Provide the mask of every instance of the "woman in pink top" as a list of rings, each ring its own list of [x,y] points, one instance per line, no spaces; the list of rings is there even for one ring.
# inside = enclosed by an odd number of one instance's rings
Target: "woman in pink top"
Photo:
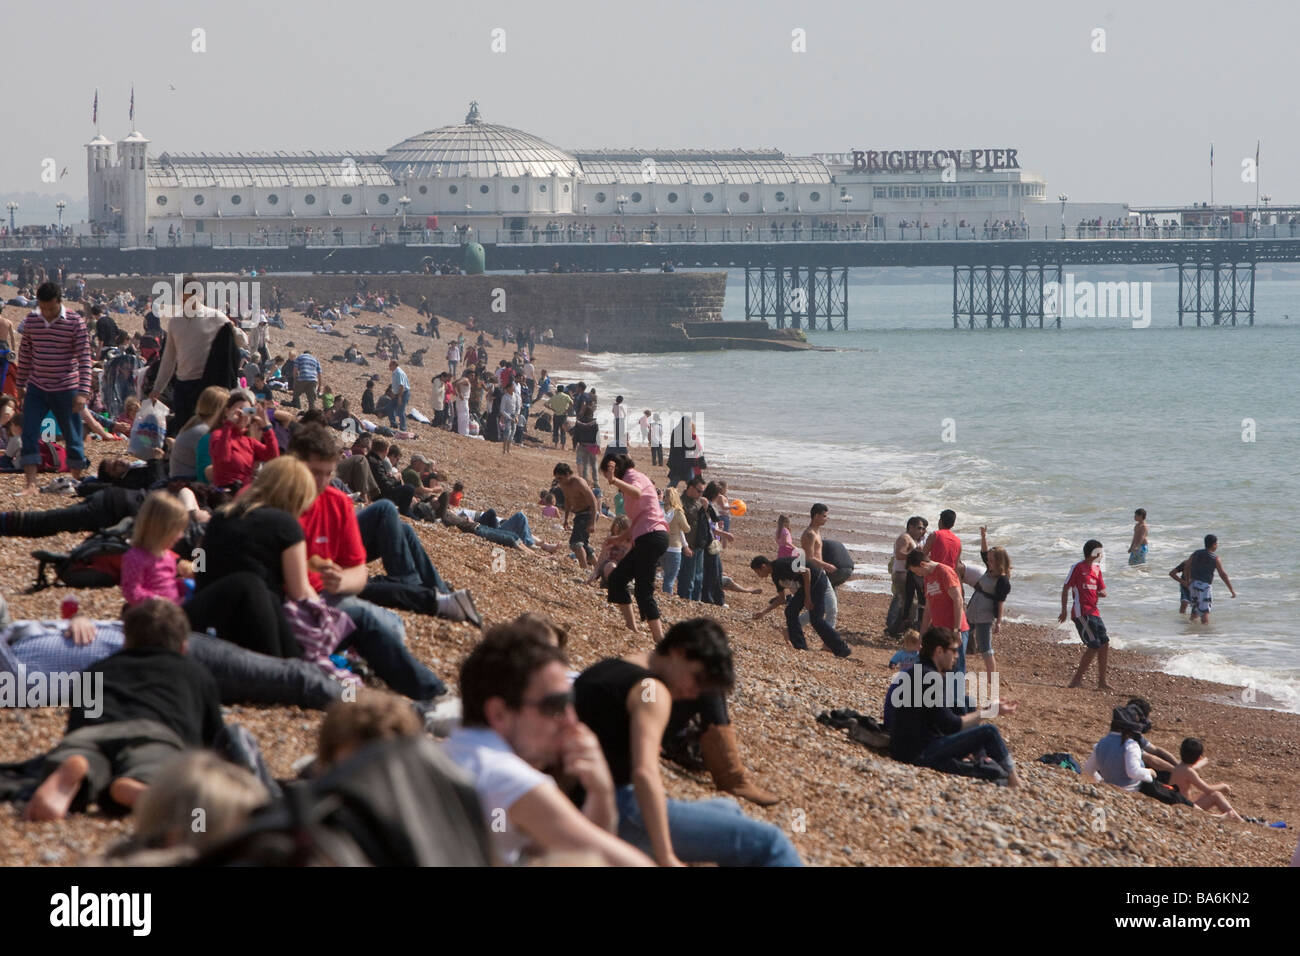
[[[131,547],[122,558],[120,584],[126,604],[130,606],[155,597],[180,604],[185,591],[183,579],[191,574],[191,562],[179,560],[178,555],[170,549],[183,537],[189,522],[188,510],[179,498],[167,492],[155,491],[148,495],[141,507],[132,526]]]
[[[649,478],[634,469],[634,461],[626,454],[607,453],[601,461],[600,473],[611,486],[611,495],[615,490],[622,493],[626,515],[631,525],[629,533],[633,543],[631,550],[621,559],[608,579],[608,600],[620,606],[627,628],[638,630],[632,614],[628,583],[635,580],[636,602],[641,618],[648,623],[652,637],[657,643],[663,636],[659,610],[654,594],[657,567],[668,546],[668,525],[653,484]]]
[[[778,547],[777,554],[778,560],[784,558],[793,556],[796,552],[790,527],[790,520],[787,515],[781,514],[778,519],[776,539]]]

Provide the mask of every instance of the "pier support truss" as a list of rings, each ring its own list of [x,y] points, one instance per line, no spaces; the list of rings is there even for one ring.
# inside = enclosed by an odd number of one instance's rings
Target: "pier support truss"
[[[767,320],[780,330],[786,328],[833,331],[837,329],[848,330],[848,267],[822,266],[762,266],[745,266],[745,318]]]
[[[1061,266],[1040,263],[1031,265],[957,265],[953,271],[953,328],[1045,328],[1044,291],[1047,282],[1061,283]],[[1060,319],[1059,314],[1046,316],[1049,322],[1059,329]]]
[[[1209,325],[1215,326],[1244,324],[1253,326],[1256,263],[1196,263],[1179,263],[1179,295],[1178,324],[1183,327],[1185,318],[1194,314],[1196,326]]]

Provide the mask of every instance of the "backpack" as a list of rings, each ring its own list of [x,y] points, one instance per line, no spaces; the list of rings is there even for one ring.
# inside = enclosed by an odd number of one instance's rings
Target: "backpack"
[[[68,471],[66,449],[56,442],[42,438],[39,442],[40,464],[38,469],[42,472],[53,472],[62,473]]]
[[[69,553],[57,553],[41,550],[30,552],[38,562],[36,580],[26,593],[35,593],[51,586],[46,572],[52,568],[58,581],[66,586],[79,589],[115,587],[120,584],[122,558],[130,548],[130,533],[134,519],[129,517],[110,528],[96,532]]]
[[[1081,773],[1081,768],[1075,759],[1071,754],[1062,752],[1057,752],[1039,756],[1038,761],[1047,765],[1071,770],[1077,773]]]

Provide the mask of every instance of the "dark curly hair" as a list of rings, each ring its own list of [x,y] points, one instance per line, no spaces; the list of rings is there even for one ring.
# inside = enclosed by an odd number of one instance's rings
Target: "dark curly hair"
[[[485,704],[491,697],[502,697],[509,708],[518,709],[522,702],[525,689],[533,673],[553,661],[568,666],[562,650],[543,638],[534,627],[511,623],[493,626],[462,664],[459,680],[462,702],[462,721],[464,726],[486,726]]]
[[[715,620],[708,618],[694,618],[674,624],[655,647],[655,654],[666,656],[676,649],[681,649],[687,661],[699,661],[705,664],[704,684],[708,690],[723,693],[729,692],[734,687],[735,679],[733,656],[725,631]]]

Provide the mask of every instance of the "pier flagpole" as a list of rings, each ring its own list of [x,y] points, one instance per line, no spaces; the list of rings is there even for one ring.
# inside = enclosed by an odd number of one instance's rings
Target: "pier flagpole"
[[[1213,168],[1214,164],[1214,150],[1213,143],[1211,143],[1210,150],[1210,205],[1212,210],[1214,207],[1214,172]]]

